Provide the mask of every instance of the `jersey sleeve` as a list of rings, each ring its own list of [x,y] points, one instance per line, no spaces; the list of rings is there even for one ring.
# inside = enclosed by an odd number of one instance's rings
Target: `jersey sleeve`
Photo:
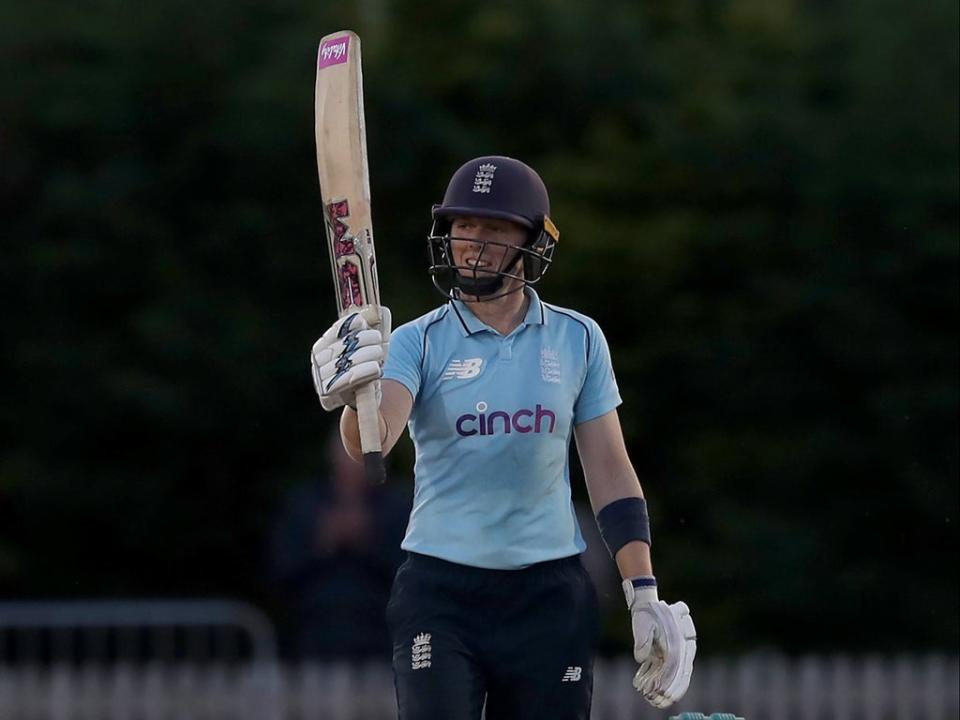
[[[416,400],[422,379],[422,343],[420,330],[415,324],[409,323],[398,328],[391,334],[388,352],[383,371],[383,378],[397,381],[404,385]]]
[[[574,407],[574,424],[577,425],[603,415],[618,407],[622,403],[613,369],[608,344],[599,326],[591,321],[588,325],[589,330],[587,344],[587,369],[584,381]]]

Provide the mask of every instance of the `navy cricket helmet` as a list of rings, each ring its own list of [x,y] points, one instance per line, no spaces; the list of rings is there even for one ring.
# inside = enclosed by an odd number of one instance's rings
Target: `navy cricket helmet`
[[[428,239],[430,262],[429,271],[435,286],[448,298],[464,294],[486,301],[540,281],[549,266],[559,238],[559,232],[549,217],[550,208],[547,190],[542,180],[534,170],[519,160],[502,156],[484,156],[466,162],[452,175],[442,203],[432,208],[433,223]],[[486,268],[481,272],[475,267],[456,265],[450,242],[458,238],[451,234],[452,220],[458,217],[492,218],[516,223],[528,232],[522,247],[510,246],[498,269]],[[492,240],[482,240],[478,261],[488,245],[505,245]],[[507,278],[522,281],[521,285],[502,291]]]

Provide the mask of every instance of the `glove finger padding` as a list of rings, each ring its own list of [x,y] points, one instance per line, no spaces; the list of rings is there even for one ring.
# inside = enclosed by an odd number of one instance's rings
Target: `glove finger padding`
[[[641,664],[633,679],[633,684],[634,688],[648,699],[648,695],[654,679],[658,676],[662,665],[662,661],[651,661]]]
[[[370,345],[350,347],[349,345],[343,347],[340,353],[325,363],[319,365],[318,370],[319,376],[323,383],[323,393],[328,393],[340,391],[353,384],[352,379],[361,382],[368,379],[364,373],[357,372],[362,366],[372,364],[378,368],[382,363],[383,351],[379,343]],[[379,334],[374,331],[364,331],[376,334],[379,341]]]
[[[330,363],[343,355],[345,351],[353,350],[355,352],[361,349],[375,347],[382,352],[382,333],[376,329],[364,329],[349,332],[343,338],[336,338],[328,344],[324,344],[323,338],[315,343],[313,353],[313,364],[321,367]]]
[[[689,686],[696,649],[696,631],[686,603],[678,602],[670,605],[658,599],[655,586],[634,588],[630,580],[625,580],[623,584],[626,599],[631,611],[635,646],[634,655],[640,666],[633,679],[633,685],[652,706],[666,708],[681,698]]]
[[[682,698],[689,686],[692,674],[692,668],[696,652],[696,633],[694,624],[686,604],[679,602],[668,605],[660,600],[656,613],[661,621],[659,628],[663,633],[657,638],[662,641],[664,662],[659,673],[647,679],[641,690],[654,707],[665,708]]]
[[[382,375],[382,366],[386,357],[391,329],[391,314],[388,308],[380,307],[380,324],[373,329],[359,312],[345,316],[332,325],[314,345],[311,352],[311,369],[314,385],[324,409],[332,410],[347,404],[355,404],[356,389],[367,383],[374,382]]]
[[[645,696],[651,691],[655,680],[659,677],[662,669],[663,663],[662,659],[655,659],[641,664],[633,679],[633,684],[636,690]]]

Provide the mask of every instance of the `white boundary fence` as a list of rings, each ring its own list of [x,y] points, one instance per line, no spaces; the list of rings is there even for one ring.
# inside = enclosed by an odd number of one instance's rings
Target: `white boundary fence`
[[[257,608],[247,603],[228,599],[149,599],[123,600],[0,602],[0,671],[4,664],[39,665],[80,662],[97,664],[190,661],[198,662],[253,661],[273,661],[276,657],[276,643],[274,629],[268,618]]]
[[[268,662],[242,664],[188,664],[14,666],[0,667],[0,719],[5,720],[385,720],[395,717],[391,669],[380,665],[352,668],[347,666],[310,664],[291,666]],[[843,656],[790,659],[778,654],[758,654],[743,657],[698,659],[691,688],[681,705],[666,711],[654,711],[635,695],[630,683],[634,664],[628,659],[599,661],[596,669],[593,720],[662,720],[681,711],[732,712],[749,720],[956,720],[960,715],[960,664],[956,656],[847,657]]]
[[[110,600],[53,602],[0,602],[0,720],[385,720],[396,717],[391,670],[386,665],[285,665],[277,662],[273,627],[256,607],[230,600]],[[635,694],[630,683],[636,667],[630,658],[597,661],[592,720],[663,720],[682,711],[730,712],[750,720],[960,720],[960,663],[957,655],[897,656],[814,656],[792,659],[776,653],[759,653],[736,658],[698,658],[691,687],[681,704],[667,711],[654,711]]]

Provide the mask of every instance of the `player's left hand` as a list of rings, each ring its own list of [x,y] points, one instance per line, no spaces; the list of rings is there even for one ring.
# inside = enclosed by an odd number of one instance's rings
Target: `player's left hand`
[[[372,328],[361,313],[356,312],[339,319],[315,343],[311,352],[311,366],[314,385],[323,408],[328,411],[347,405],[354,407],[357,388],[379,380],[388,349],[391,327],[391,314],[388,308],[381,306],[379,310],[380,323]]]
[[[626,599],[631,612],[635,647],[634,656],[640,666],[633,680],[634,687],[654,707],[665,708],[682,698],[689,686],[696,649],[696,630],[687,605],[682,602],[668,604],[658,599],[656,586],[634,588],[632,581],[628,579],[623,582]]]

